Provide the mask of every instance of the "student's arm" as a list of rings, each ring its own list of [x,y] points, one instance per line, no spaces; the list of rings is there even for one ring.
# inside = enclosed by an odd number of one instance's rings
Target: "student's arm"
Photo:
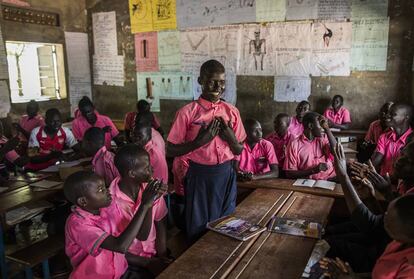
[[[325,171],[329,168],[328,167],[326,163],[319,163],[318,165],[312,168],[304,170],[290,170],[286,169],[285,171],[287,179],[288,178],[296,179],[297,178],[306,178],[314,174],[316,174],[320,172]]]
[[[279,175],[279,169],[277,164],[271,164],[270,167],[270,171],[263,174],[252,175],[252,180],[269,179],[273,178],[277,178]]]
[[[45,155],[40,155],[38,147],[29,147],[28,150],[28,155],[31,163],[36,164],[44,163],[54,159],[58,159],[62,157],[62,155],[63,155],[61,151],[51,151],[49,154]]]
[[[143,241],[147,240],[148,237],[151,230],[152,224],[153,207],[152,207],[150,208],[149,208],[145,215],[144,221],[143,222],[142,227],[139,231],[136,237],[138,240]]]
[[[375,151],[371,158],[372,163],[377,171],[379,171],[381,167],[382,161],[383,163],[384,156],[383,154],[377,151]],[[377,147],[378,149],[378,144]]]
[[[327,136],[329,143],[329,145],[331,153],[333,153],[336,146],[337,142],[330,129],[329,128],[328,121],[325,117],[321,117],[319,121],[321,126],[324,130]]]
[[[132,242],[136,237],[143,224],[146,214],[152,206],[155,198],[160,197],[158,190],[160,186],[160,182],[154,181],[149,183],[143,193],[142,197],[142,201],[136,213],[131,221],[124,231],[117,237],[112,236],[108,236],[102,243],[100,247],[108,250],[125,254],[129,248]]]
[[[336,129],[346,130],[350,128],[351,123],[345,123],[339,124],[332,122],[331,125],[332,128],[338,128]]]
[[[156,247],[157,255],[158,257],[162,257],[167,255],[167,217],[165,216],[162,220],[158,221],[155,222],[156,234]]]

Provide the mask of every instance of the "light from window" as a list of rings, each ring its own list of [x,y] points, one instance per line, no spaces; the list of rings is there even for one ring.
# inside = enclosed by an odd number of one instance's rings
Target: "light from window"
[[[27,102],[33,99],[39,101],[43,101],[66,98],[66,90],[63,51],[63,46],[60,44],[51,44],[39,43],[6,41],[6,47],[9,73],[11,97],[12,103],[20,103]]]

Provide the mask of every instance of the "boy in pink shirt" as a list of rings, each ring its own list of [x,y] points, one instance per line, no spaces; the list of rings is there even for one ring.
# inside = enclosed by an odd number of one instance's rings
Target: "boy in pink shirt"
[[[390,112],[391,107],[393,104],[393,102],[386,102],[381,108],[378,117],[378,119],[372,122],[369,127],[368,131],[365,137],[365,142],[367,143],[374,144],[376,145],[380,136],[389,128],[387,124],[387,116]]]
[[[284,165],[286,148],[289,142],[294,139],[294,137],[289,130],[289,127],[291,119],[288,115],[284,113],[280,113],[275,117],[274,122],[274,129],[275,131],[270,134],[265,138],[273,144],[277,159],[281,168]],[[279,176],[281,176],[281,170],[279,170]]]
[[[135,120],[135,123],[132,130],[129,132],[130,136],[129,141],[132,142],[132,134],[137,127],[143,126],[147,126],[151,127],[151,138],[155,146],[157,146],[157,149],[161,151],[163,155],[163,157],[166,157],[166,149],[165,142],[163,138],[163,137],[158,130],[154,129],[151,123],[152,114],[153,113],[148,111],[146,112],[139,113],[139,114]]]
[[[116,204],[114,204],[102,178],[92,172],[86,171],[80,171],[68,177],[64,184],[64,192],[67,199],[73,204],[72,213],[68,218],[66,222],[65,233],[65,250],[67,255],[70,259],[73,269],[70,278],[77,278],[81,279],[88,278],[116,279],[126,276],[136,276],[140,275],[129,269],[127,259],[133,261],[135,257],[126,254],[131,244],[137,236],[141,233],[147,212],[151,210],[154,200],[160,197],[162,194],[159,183],[152,183],[145,189],[142,195],[142,202],[131,221],[121,233],[116,233],[111,224],[111,219],[108,214],[116,209]]]
[[[324,113],[324,117],[328,120],[329,126],[329,127],[339,129],[349,129],[351,123],[351,119],[349,110],[343,106],[344,98],[340,95],[335,95],[332,100],[331,107],[328,108]]]
[[[260,123],[256,120],[252,119],[248,119],[243,123],[246,130],[247,137],[244,144],[244,148],[241,154],[235,157],[235,168],[242,180],[255,180],[262,179],[277,178],[279,173],[278,166],[278,162],[272,143],[262,138],[262,129]]]
[[[412,128],[410,127],[412,116],[412,109],[410,105],[396,104],[391,107],[390,113],[387,118],[387,125],[392,129],[389,131],[381,135],[378,140],[377,147],[371,159],[373,164],[377,170],[380,170],[380,174],[384,176],[388,173],[392,176],[393,170],[393,165],[395,161],[399,156],[401,150],[404,146],[408,137],[412,132]]]
[[[40,126],[44,126],[45,124],[43,117],[39,114],[39,106],[37,102],[33,100],[32,100],[27,104],[26,109],[27,114],[22,116],[22,117],[19,122],[20,123],[15,123],[14,126],[16,129],[20,134],[20,140],[27,143],[30,137],[31,131],[35,128]]]
[[[336,145],[336,141],[330,130],[326,119],[314,112],[307,112],[303,119],[303,124],[305,129],[303,134],[289,143],[286,152],[286,157],[284,165],[284,169],[288,178],[308,178],[320,180],[326,180],[335,177],[335,172],[332,163],[331,147]],[[324,131],[326,135],[321,134]]]
[[[89,157],[93,157],[92,163],[93,171],[100,176],[104,178],[105,183],[108,187],[115,178],[119,176],[119,173],[117,169],[114,164],[114,156],[115,156],[112,152],[108,151],[105,145],[105,134],[101,128],[93,127],[88,129],[85,133],[82,143],[82,149],[85,154]]]
[[[143,148],[148,152],[150,160],[151,165],[153,169],[154,174],[154,178],[161,180],[164,183],[168,183],[168,168],[167,164],[164,150],[160,149],[160,147],[154,144],[154,142],[152,139],[152,131],[150,126],[140,125],[136,126],[131,136],[131,138],[136,145]]]
[[[109,189],[110,192],[116,205],[116,210],[111,211],[110,216],[112,221],[112,225],[116,231],[122,232],[133,217],[136,211],[142,203],[142,196],[149,183],[153,183],[152,173],[149,161],[148,153],[143,149],[133,144],[122,147],[115,156],[115,163],[120,172],[120,176],[113,181]],[[153,202],[153,205],[147,213],[140,233],[129,248],[129,253],[135,256],[135,264],[142,268],[147,268],[154,265],[165,266],[169,261],[166,257],[167,253],[166,242],[166,216],[168,212],[164,199],[161,198]],[[158,180],[154,180],[161,185],[161,189],[165,192],[169,186],[163,184]]]
[[[246,136],[237,108],[221,100],[225,87],[225,70],[223,65],[215,60],[210,60],[202,64],[198,81],[202,89],[202,93],[199,99],[188,104],[178,111],[167,140],[167,157],[178,157],[187,154],[190,163],[185,182],[186,204],[185,208],[186,230],[187,236],[190,241],[197,239],[206,229],[206,223],[232,213],[235,208],[237,187],[236,182],[236,174],[232,165],[232,161],[235,155],[241,154],[244,146],[240,143],[245,140]]]
[[[305,114],[310,111],[310,103],[307,101],[302,101],[297,105],[296,112],[296,116],[292,117],[291,120],[288,130],[290,134],[291,134],[295,137],[297,137],[303,134],[304,126],[303,128],[302,120]]]
[[[82,141],[84,134],[89,128],[94,127],[98,127],[103,129],[105,133],[105,145],[107,149],[111,149],[111,140],[113,140],[119,147],[122,143],[122,141],[118,139],[119,132],[109,117],[99,114],[95,109],[93,104],[89,98],[84,97],[79,101],[79,105],[78,105],[81,115],[73,120],[72,125],[72,130],[75,137],[78,141]]]

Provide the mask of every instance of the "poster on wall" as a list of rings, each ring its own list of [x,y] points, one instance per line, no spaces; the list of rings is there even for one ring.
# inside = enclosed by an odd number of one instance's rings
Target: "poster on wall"
[[[93,55],[93,77],[95,85],[120,86],[124,86],[125,77],[124,68],[124,56],[114,56],[110,57]]]
[[[3,38],[1,27],[0,25],[0,80],[3,79],[9,79],[8,67],[7,56],[5,45]]]
[[[289,20],[300,20],[313,19],[317,19],[318,15],[318,0],[287,0],[286,13],[286,19]]]
[[[182,70],[184,72],[188,72],[193,73],[199,71],[201,64],[210,59],[209,52],[209,28],[204,28],[202,29],[189,29],[181,32],[180,39],[181,60]]]
[[[261,22],[284,21],[286,16],[286,0],[281,0],[277,1],[271,0],[256,0],[256,21]]]
[[[274,82],[275,86],[274,93],[274,101],[281,102],[299,102],[304,100],[308,100],[311,93],[311,77],[284,77],[276,76]]]
[[[352,7],[351,16],[352,20],[362,19],[367,18],[386,18],[388,15],[388,0],[352,0]]]
[[[101,56],[113,56],[118,55],[117,38],[116,19],[116,15],[115,11],[110,12],[92,13],[93,40],[94,42],[94,54]]]
[[[336,19],[340,20],[349,19],[351,16],[351,1],[353,0],[319,0],[318,7],[318,18],[321,19]]]
[[[135,34],[135,48],[136,72],[155,72],[159,70],[158,59],[158,47],[157,32],[145,32],[143,33],[139,33]]]
[[[181,64],[180,41],[180,32],[176,31],[159,31],[158,34],[158,62],[160,71],[181,71]]]
[[[6,81],[4,80],[0,80],[0,118],[4,118],[7,117],[11,107],[10,100],[10,94],[8,85]]]

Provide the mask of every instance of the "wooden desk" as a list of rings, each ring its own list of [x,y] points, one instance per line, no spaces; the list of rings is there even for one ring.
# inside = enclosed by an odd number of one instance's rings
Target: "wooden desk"
[[[163,272],[156,278],[210,278],[214,276],[219,276],[219,274],[224,274],[235,265],[248,250],[249,248],[259,236],[254,237],[248,241],[242,242],[214,232],[208,232],[192,246]],[[291,191],[271,189],[257,189],[251,194],[236,208],[235,215],[242,217],[251,222],[266,225],[272,216],[278,212],[292,194]]]
[[[6,181],[1,185],[1,187],[5,187],[9,188],[5,191],[0,193],[0,197],[4,194],[6,193],[14,190],[28,185],[30,183],[23,181]]]
[[[249,188],[267,188],[294,191],[311,194],[330,197],[341,198],[343,197],[343,192],[341,186],[338,184],[333,191],[325,189],[317,188],[304,187],[292,186],[295,180],[287,179],[280,179],[270,179],[253,181],[243,182],[238,182],[238,187]]]
[[[300,278],[305,268],[315,244],[317,240],[309,238],[264,232],[232,271],[227,278],[270,278],[275,279],[279,278],[288,279]],[[289,217],[311,219],[321,223],[325,223],[334,201],[332,198],[311,195],[295,192],[284,205],[277,215],[281,217]]]

